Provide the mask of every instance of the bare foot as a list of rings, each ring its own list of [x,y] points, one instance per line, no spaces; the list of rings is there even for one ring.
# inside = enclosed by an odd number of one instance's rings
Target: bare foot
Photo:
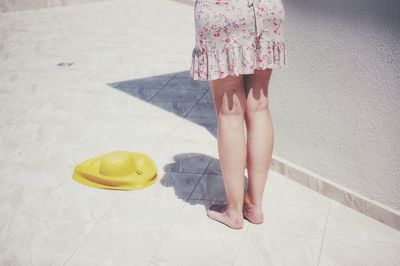
[[[230,213],[228,209],[226,204],[224,205],[212,205],[207,211],[207,215],[212,219],[222,223],[233,229],[239,229],[243,228],[243,216],[240,216],[240,214],[236,214]]]
[[[246,195],[243,206],[243,214],[245,219],[254,224],[262,224],[264,220],[262,209],[262,207],[261,206],[257,206],[251,203],[248,199],[246,193]]]

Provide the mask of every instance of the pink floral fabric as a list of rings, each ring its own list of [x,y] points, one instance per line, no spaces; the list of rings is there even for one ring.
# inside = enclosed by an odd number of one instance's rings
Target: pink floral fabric
[[[286,51],[283,27],[285,19],[285,11],[281,0],[196,0],[194,9],[195,29],[195,46],[192,52],[192,59],[190,73],[194,80],[211,80],[220,79],[230,75],[253,74],[255,69],[286,68]]]

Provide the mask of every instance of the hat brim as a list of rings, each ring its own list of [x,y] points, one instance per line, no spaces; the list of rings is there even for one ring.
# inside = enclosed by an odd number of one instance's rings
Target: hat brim
[[[121,177],[116,177],[104,175],[99,172],[100,162],[104,155],[98,156],[80,163],[74,168],[73,179],[82,184],[93,187],[106,189],[123,190],[132,190],[145,188],[153,184],[157,179],[157,170],[155,162],[148,156],[142,153],[136,153],[130,152],[131,155],[134,156],[137,168],[141,170],[142,174],[135,173]]]

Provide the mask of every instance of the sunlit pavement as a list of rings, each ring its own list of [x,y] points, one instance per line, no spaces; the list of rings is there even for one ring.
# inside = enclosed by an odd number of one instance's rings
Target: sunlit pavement
[[[215,116],[207,81],[193,81],[188,74],[194,42],[193,6],[190,2],[161,0],[147,1],[126,0],[95,3],[8,13],[0,13],[0,256],[0,265],[247,265],[400,265],[400,232],[321,195],[275,172],[269,171],[263,204],[265,220],[260,226],[245,221],[243,230],[233,230],[206,217],[206,208],[212,203],[225,203],[226,199],[218,160]],[[121,191],[86,187],[71,178],[75,164],[115,149],[146,153],[156,161],[159,177],[156,183],[143,190]]]

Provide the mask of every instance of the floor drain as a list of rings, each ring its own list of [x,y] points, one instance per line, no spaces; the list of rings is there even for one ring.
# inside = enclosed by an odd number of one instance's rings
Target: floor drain
[[[61,62],[56,65],[58,66],[70,66],[75,63],[72,62]]]

